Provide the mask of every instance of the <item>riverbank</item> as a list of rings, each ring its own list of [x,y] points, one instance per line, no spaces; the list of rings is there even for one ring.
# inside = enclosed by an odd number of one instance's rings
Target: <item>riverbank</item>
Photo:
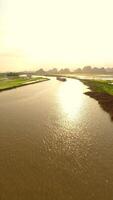
[[[61,75],[59,76],[63,76],[67,78],[71,78],[76,79],[80,81],[84,84],[88,86],[89,89],[90,90],[84,93],[85,94],[98,101],[99,105],[101,106],[103,110],[109,113],[112,121],[113,121],[113,80],[104,80],[88,79],[80,78],[74,75]]]
[[[110,114],[111,120],[113,120],[113,86],[112,81],[109,81],[105,80],[107,81],[97,80],[79,80],[82,82],[86,85],[87,85],[90,90],[90,91],[84,93],[87,95],[93,98],[98,101],[98,102],[103,109],[104,110]]]
[[[5,79],[0,81],[0,92],[13,89],[20,87],[26,86],[29,85],[34,84],[45,81],[49,80],[48,78],[38,77],[36,78],[19,78]]]

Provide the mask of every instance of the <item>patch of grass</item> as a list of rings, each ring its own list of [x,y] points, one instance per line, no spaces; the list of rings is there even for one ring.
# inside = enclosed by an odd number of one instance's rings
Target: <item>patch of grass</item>
[[[83,79],[79,80],[89,87],[89,89],[90,89],[95,92],[103,93],[107,93],[108,94],[113,95],[113,83],[112,85],[113,82],[112,81],[104,80],[90,80],[84,79],[82,80]]]
[[[11,89],[25,85],[30,85],[28,84],[36,83],[41,81],[48,80],[47,78],[37,77],[35,78],[15,78],[3,80],[0,81],[0,91]]]

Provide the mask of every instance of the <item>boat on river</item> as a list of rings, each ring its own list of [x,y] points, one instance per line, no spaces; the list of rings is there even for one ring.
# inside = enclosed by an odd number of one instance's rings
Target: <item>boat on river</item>
[[[66,81],[66,78],[64,77],[57,77],[56,79],[60,81]]]

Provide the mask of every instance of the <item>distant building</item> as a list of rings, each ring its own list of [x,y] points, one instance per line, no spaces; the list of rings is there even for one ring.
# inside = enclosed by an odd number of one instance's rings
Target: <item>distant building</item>
[[[27,78],[29,76],[26,74],[22,74],[18,76],[21,78]]]

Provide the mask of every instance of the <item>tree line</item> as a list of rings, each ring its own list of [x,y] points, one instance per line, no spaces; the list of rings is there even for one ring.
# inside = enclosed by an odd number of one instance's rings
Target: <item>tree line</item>
[[[31,71],[13,72],[0,73],[0,76],[12,77],[18,76],[22,74],[33,75],[48,75],[63,74],[113,74],[113,68],[107,67],[109,68],[100,67],[102,68],[87,66],[86,66],[82,68],[78,68],[71,70],[73,69],[65,68],[60,69],[54,68],[46,70],[45,70],[42,68],[39,69],[35,71]]]
[[[42,68],[41,68],[35,72],[37,75],[47,75],[62,74],[110,74],[108,73],[112,74],[111,73],[113,74],[113,68],[106,68],[102,67],[100,68],[88,66],[86,66],[82,68],[73,69],[75,70],[70,70],[69,68],[59,69],[59,70],[56,68],[51,69],[47,70],[45,70]]]

